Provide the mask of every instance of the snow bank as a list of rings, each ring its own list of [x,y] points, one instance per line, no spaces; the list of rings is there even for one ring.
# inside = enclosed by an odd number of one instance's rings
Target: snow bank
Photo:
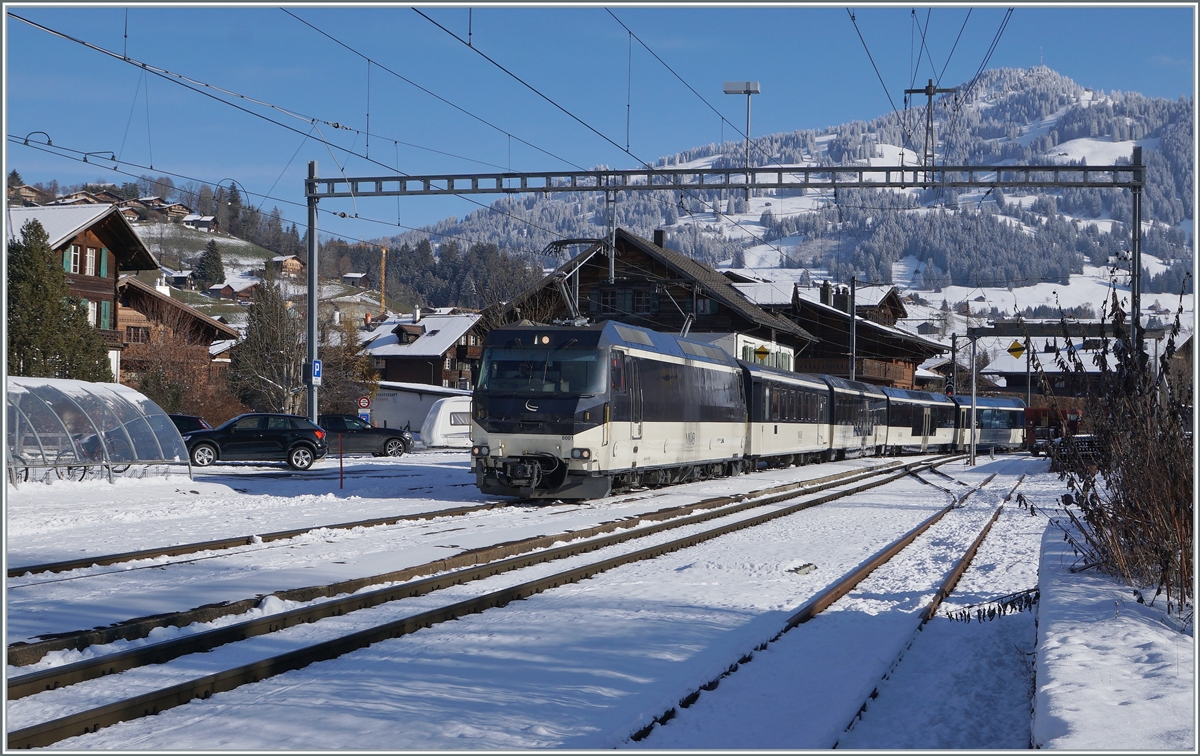
[[[1112,749],[1196,750],[1193,637],[1170,626],[1161,596],[1155,607],[1136,603],[1130,589],[1114,578],[1091,571],[1075,574],[1068,572],[1076,558],[1057,525],[1051,522],[1043,536],[1039,575],[1040,601],[1038,613],[1037,668],[1032,735],[1034,747],[1088,751]]]

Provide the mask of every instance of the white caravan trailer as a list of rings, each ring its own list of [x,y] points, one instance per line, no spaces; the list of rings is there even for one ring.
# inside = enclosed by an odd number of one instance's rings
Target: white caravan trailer
[[[471,396],[454,396],[440,399],[434,403],[421,428],[421,440],[426,448],[447,447],[470,448],[472,444],[470,434]]]

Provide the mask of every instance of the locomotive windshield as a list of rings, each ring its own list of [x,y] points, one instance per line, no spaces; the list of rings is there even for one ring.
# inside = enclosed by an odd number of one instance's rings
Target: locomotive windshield
[[[606,355],[604,349],[540,348],[513,348],[491,347],[484,351],[478,390],[484,392],[521,393],[551,393],[594,394],[603,393],[606,388]]]

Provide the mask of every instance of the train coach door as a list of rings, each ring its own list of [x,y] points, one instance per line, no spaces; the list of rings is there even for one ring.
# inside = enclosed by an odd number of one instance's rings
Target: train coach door
[[[632,440],[642,439],[643,425],[643,414],[642,391],[640,379],[639,361],[627,355],[626,360],[626,377],[631,399],[631,420],[630,433]]]
[[[920,450],[924,454],[927,450],[930,432],[931,418],[931,408],[923,406],[922,411],[923,417]]]
[[[614,467],[625,467],[632,454],[631,435],[631,395],[627,368],[631,362],[624,350],[612,349],[609,371],[610,385],[610,397],[608,414],[606,418],[607,436],[610,443],[612,463]]]

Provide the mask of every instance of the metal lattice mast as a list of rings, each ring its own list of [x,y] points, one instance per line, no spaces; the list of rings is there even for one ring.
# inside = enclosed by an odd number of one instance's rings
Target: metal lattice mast
[[[934,86],[933,80],[929,79],[926,87],[919,89],[904,89],[905,94],[925,94],[928,99],[926,118],[925,140],[923,150],[922,163],[926,168],[926,181],[932,180],[932,172],[935,165],[935,144],[933,105],[933,99],[936,94],[956,92],[956,88],[938,88]]]

